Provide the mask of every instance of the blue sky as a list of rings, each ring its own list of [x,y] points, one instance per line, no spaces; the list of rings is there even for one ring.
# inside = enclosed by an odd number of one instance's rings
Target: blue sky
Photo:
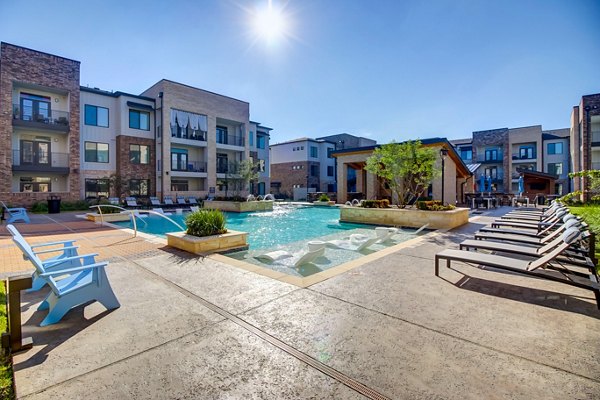
[[[103,89],[139,93],[163,77],[250,102],[251,118],[273,128],[272,143],[303,136],[315,137],[344,132],[372,137],[380,142],[437,136],[452,138],[468,137],[471,131],[542,124],[544,129],[568,128],[571,107],[579,102],[581,95],[600,92],[600,0],[506,0],[493,2],[485,0],[410,1],[392,0],[273,0],[273,6],[286,16],[286,35],[272,43],[257,35],[253,25],[255,11],[265,7],[268,0],[143,1],[59,1],[55,2],[0,0],[0,40],[71,58],[81,61],[81,84]]]

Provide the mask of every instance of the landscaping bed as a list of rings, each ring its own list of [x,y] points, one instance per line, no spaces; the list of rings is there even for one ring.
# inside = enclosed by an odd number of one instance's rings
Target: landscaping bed
[[[588,224],[591,231],[595,233],[596,237],[596,248],[595,246],[596,254],[595,252],[596,259],[600,260],[600,247],[598,243],[598,239],[600,238],[600,205],[583,205],[581,206],[568,206],[572,214],[579,216]],[[600,264],[598,264],[596,269],[600,271]]]
[[[14,399],[13,384],[13,376],[11,358],[9,354],[0,349],[0,399]],[[6,332],[7,328],[6,292],[5,283],[1,281],[0,286],[0,332]]]

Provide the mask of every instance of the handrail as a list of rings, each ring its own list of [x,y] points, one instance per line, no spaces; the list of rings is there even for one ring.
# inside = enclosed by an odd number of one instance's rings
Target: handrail
[[[137,237],[137,224],[135,219],[136,215],[139,219],[139,213],[144,212],[144,213],[153,214],[157,215],[171,222],[175,225],[181,230],[185,231],[185,228],[172,219],[161,213],[153,210],[130,210],[119,206],[107,204],[100,205],[93,205],[88,208],[97,208],[99,212],[101,219],[101,224],[104,224],[103,215],[100,207],[107,207],[116,208],[129,213],[132,215],[132,219],[134,226],[134,233],[133,237]],[[142,220],[146,225],[148,225],[146,221]]]

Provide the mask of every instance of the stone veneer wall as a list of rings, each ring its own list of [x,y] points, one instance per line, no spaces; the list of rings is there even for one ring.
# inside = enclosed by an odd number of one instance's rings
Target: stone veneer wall
[[[319,166],[320,162],[304,161],[299,161],[297,162],[271,164],[271,182],[281,182],[281,186],[279,190],[279,194],[284,194],[289,197],[293,197],[293,185],[299,185],[302,187],[306,187],[308,174],[308,183],[310,186],[319,184],[319,177],[314,177],[310,176],[310,166],[313,165]],[[294,166],[298,166],[301,165],[303,169],[293,169]]]
[[[13,204],[20,205],[30,205],[36,201],[46,200],[48,193],[11,193],[12,171],[12,99],[13,83],[35,85],[57,90],[68,92],[70,117],[69,124],[69,167],[70,171],[68,179],[69,192],[59,194],[65,200],[75,200],[80,198],[80,180],[79,176],[80,160],[80,103],[79,99],[80,79],[80,62],[49,54],[13,45],[2,43],[0,47],[0,198]]]
[[[152,197],[156,192],[156,177],[154,170],[156,163],[156,145],[154,139],[150,139],[121,135],[116,137],[117,161],[116,167],[117,172],[125,182],[131,179],[151,179],[149,194]],[[129,153],[129,148],[130,144],[146,145],[150,147],[150,160],[149,164],[134,164],[130,162]]]

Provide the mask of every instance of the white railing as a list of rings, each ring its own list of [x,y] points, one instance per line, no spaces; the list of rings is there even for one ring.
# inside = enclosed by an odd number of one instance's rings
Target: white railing
[[[181,230],[185,231],[185,228],[172,219],[162,213],[151,210],[130,210],[119,206],[106,204],[96,205],[90,206],[90,208],[97,208],[100,216],[102,226],[104,223],[104,219],[102,211],[102,207],[106,207],[119,209],[126,212],[130,214],[134,227],[134,233],[133,237],[137,237],[137,225],[135,217],[141,218],[139,214],[141,212],[150,214],[157,215],[169,221],[175,225]],[[142,220],[146,224],[147,226],[147,222]]]

